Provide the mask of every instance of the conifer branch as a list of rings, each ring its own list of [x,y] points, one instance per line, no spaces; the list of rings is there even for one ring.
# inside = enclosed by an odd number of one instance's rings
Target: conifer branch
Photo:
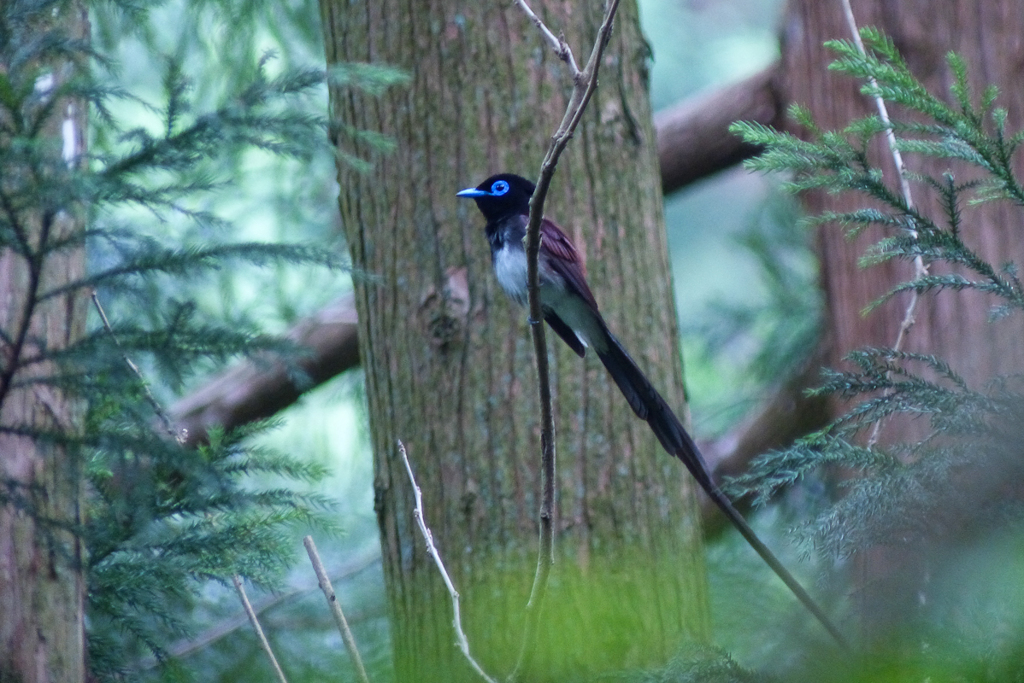
[[[902,195],[908,212],[914,212],[914,202],[907,173],[885,102],[878,92],[878,83],[874,77],[869,77],[869,83],[874,94],[874,101],[885,130],[886,141],[893,159],[900,185]],[[919,289],[913,289],[910,293],[910,299],[905,310],[893,348],[897,350],[902,349],[905,340],[915,321],[915,313],[919,297]],[[841,0],[846,20],[854,42],[862,57],[867,55],[854,14],[849,0]],[[915,280],[928,277],[928,267],[921,256],[917,255],[914,259]],[[879,420],[874,423],[867,443],[869,448],[877,442],[883,422]],[[918,237],[918,230],[911,224],[907,229],[908,235],[915,241]]]
[[[46,211],[41,218],[38,240],[39,247],[34,249],[23,233],[25,227],[17,216],[11,226],[19,236],[23,246],[28,278],[20,313],[12,340],[4,354],[3,367],[0,373],[0,407],[3,406],[11,388],[14,377],[22,363],[22,357],[35,312],[40,302],[39,296],[45,257],[41,254],[50,237],[52,224],[55,219],[53,212]]]
[[[963,240],[970,226],[964,207],[1000,199],[1019,211],[1018,182],[1007,154],[1024,135],[1005,135],[1006,112],[995,108],[995,89],[986,88],[979,107],[972,102],[964,61],[955,54],[947,57],[955,82],[950,88],[956,108],[929,92],[913,74],[890,40],[874,28],[857,31],[863,42],[830,41],[827,45],[839,55],[830,68],[865,81],[862,92],[909,109],[916,121],[890,120],[885,112],[853,121],[840,131],[820,131],[804,108],[794,108],[795,118],[811,135],[805,140],[752,123],[733,126],[749,143],[765,145],[765,152],[747,167],[791,173],[788,188],[859,193],[883,206],[820,214],[814,221],[842,223],[852,235],[872,224],[890,232],[868,248],[860,263],[870,265],[895,259],[948,264],[959,270],[938,276],[920,272],[895,286],[869,308],[902,292],[975,290],[997,298],[990,320],[1024,311],[1024,298],[1016,264],[993,265]],[[785,450],[759,457],[748,476],[736,480],[761,498],[831,463],[864,471],[841,500],[806,526],[821,550],[842,557],[875,544],[932,543],[947,529],[958,535],[971,526],[992,523],[991,508],[1006,503],[999,482],[986,482],[982,495],[965,495],[963,483],[973,486],[991,476],[981,472],[1017,473],[1024,398],[1018,375],[995,377],[977,391],[943,359],[900,349],[912,319],[910,314],[895,348],[856,350],[844,359],[856,367],[850,372],[827,371],[816,396],[860,400],[829,425]],[[966,182],[955,183],[952,168],[939,177],[915,177],[935,190],[938,219],[921,212],[910,195],[890,188],[866,154],[872,141],[882,135],[899,149],[975,166],[982,173]],[[878,425],[897,415],[928,421],[928,432],[914,440],[877,445]],[[853,438],[874,432],[866,447],[853,444]],[[916,178],[903,167],[900,184]],[[985,131],[991,117],[994,133]],[[974,191],[970,204],[964,197]]]
[[[86,41],[68,36],[53,18],[72,7],[47,0],[35,3],[0,3],[0,91],[0,245],[18,277],[0,336],[0,405],[25,395],[28,412],[58,418],[39,425],[10,411],[0,433],[38,447],[53,447],[74,458],[59,474],[88,477],[86,497],[74,503],[81,520],[57,519],[14,484],[10,502],[45,535],[71,534],[89,550],[73,560],[87,582],[90,679],[130,680],[126,659],[143,647],[159,662],[166,661],[166,642],[186,632],[187,606],[206,581],[241,584],[241,570],[254,584],[272,584],[289,560],[281,525],[297,522],[331,526],[316,513],[330,505],[323,496],[263,486],[246,478],[318,480],[325,469],[240,442],[264,426],[248,427],[229,434],[214,429],[204,449],[185,449],[155,428],[154,412],[170,432],[168,416],[138,354],[149,354],[175,390],[196,360],[210,360],[283,345],[230,324],[208,322],[175,284],[153,276],[208,273],[231,258],[255,264],[336,262],[329,250],[295,245],[180,245],[165,249],[133,220],[130,230],[115,227],[120,207],[143,208],[201,222],[202,227],[227,225],[211,211],[191,208],[205,203],[196,193],[223,188],[228,183],[212,174],[229,169],[225,162],[253,147],[303,160],[324,143],[325,117],[297,106],[292,96],[313,92],[324,76],[317,70],[286,69],[280,77],[267,78],[261,61],[253,78],[225,94],[223,107],[199,114],[178,64],[168,64],[165,107],[152,107],[116,86],[101,85],[92,70],[83,68],[73,81],[40,67],[56,59],[104,64]],[[111,99],[129,99],[161,118],[160,131],[120,130],[108,104]],[[87,105],[100,122],[88,160],[66,125],[59,129],[62,146],[49,144],[54,126],[80,117]],[[85,294],[99,287],[93,301],[102,323],[85,332]],[[76,258],[87,242],[94,271],[80,276]],[[41,12],[48,28],[34,33],[25,22]],[[76,418],[60,420],[58,400],[67,400]],[[79,230],[80,207],[88,207],[92,228]],[[52,544],[51,561],[65,550]]]
[[[170,412],[179,428],[187,430],[187,443],[194,445],[208,441],[210,430],[236,428],[258,419],[269,417],[296,401],[302,394],[342,372],[359,365],[358,330],[354,297],[349,293],[310,316],[299,321],[285,336],[284,340],[302,351],[295,364],[310,381],[303,383],[298,381],[293,367],[279,361],[267,362],[251,359],[240,362],[205,382],[196,390],[171,406]]]

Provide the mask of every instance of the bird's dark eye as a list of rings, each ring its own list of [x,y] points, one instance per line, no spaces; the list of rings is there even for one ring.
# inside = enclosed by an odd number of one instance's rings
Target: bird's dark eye
[[[509,185],[505,180],[500,180],[493,183],[491,190],[491,194],[494,196],[499,196],[503,195],[507,193],[509,189]]]

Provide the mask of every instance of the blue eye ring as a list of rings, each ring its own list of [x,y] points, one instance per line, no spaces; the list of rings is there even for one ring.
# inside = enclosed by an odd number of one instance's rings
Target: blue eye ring
[[[506,181],[502,180],[499,180],[492,184],[491,191],[491,196],[501,196],[505,194],[509,191],[510,187]]]

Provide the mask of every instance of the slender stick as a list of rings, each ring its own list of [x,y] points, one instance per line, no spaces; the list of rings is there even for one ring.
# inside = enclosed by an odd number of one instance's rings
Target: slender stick
[[[240,615],[232,616],[219,622],[192,638],[180,640],[167,648],[167,658],[182,658],[205,648],[236,631],[247,623],[248,617],[244,613]],[[303,586],[273,595],[253,604],[253,610],[257,615],[283,604],[292,602],[319,588],[317,586],[309,587]],[[378,544],[377,550],[360,556],[343,566],[333,578],[334,581],[345,581],[381,561]],[[133,670],[145,671],[156,667],[161,661],[150,655],[135,661],[129,668]]]
[[[353,661],[359,680],[363,683],[370,683],[353,636],[325,568],[321,560],[311,535],[307,535],[303,538],[303,543],[307,551],[320,587],[324,593],[346,647]]]
[[[570,70],[574,82],[579,78],[580,72],[571,50],[564,39],[564,36],[556,36],[531,9],[525,0],[514,0],[514,4],[521,8],[539,30],[551,46],[553,50],[559,58],[566,63]]]
[[[240,575],[233,575],[232,580],[241,600],[246,613],[259,641],[261,647],[268,657],[280,683],[287,683],[287,680],[273,652],[250,602],[247,597]]]
[[[105,329],[118,348],[122,350],[122,357],[125,363],[139,380],[145,396],[155,413],[160,419],[166,432],[180,444],[184,444],[187,434],[182,430],[177,430],[167,413],[153,395],[144,376],[139,368],[124,351],[122,346],[111,326],[105,311],[100,302],[96,290],[92,290],[91,298],[95,308],[100,316]]]
[[[540,229],[545,198],[559,158],[571,138],[596,87],[601,58],[609,40],[613,19],[620,0],[609,0],[592,52],[583,71],[574,74],[574,87],[567,109],[547,151],[530,205],[530,214],[526,240],[526,250],[528,265],[528,292],[531,327],[537,367],[542,416],[541,435],[543,489],[540,513],[538,561],[535,577],[526,611],[526,625],[521,652],[510,680],[518,680],[528,668],[534,651],[540,616],[551,567],[553,563],[556,454],[547,349],[539,291],[539,269]],[[553,35],[522,1],[517,0],[546,37]],[[572,53],[562,40],[555,52],[563,48],[568,54],[563,58],[571,68],[575,65]]]
[[[453,583],[446,569],[440,554],[433,541],[432,534],[425,521],[425,516],[423,510],[421,490],[416,482],[404,444],[399,440],[397,444],[414,491],[415,506],[413,514],[425,541],[428,553],[434,561],[439,571],[452,600],[453,608],[453,627],[455,631],[457,644],[462,653],[476,673],[489,683],[497,683],[496,679],[489,676],[471,655],[468,639],[462,627],[461,621],[460,596]]]
[[[901,191],[908,211],[912,211],[915,206],[906,170],[885,102],[880,95],[875,94],[874,100],[881,120],[886,129],[886,139],[900,182]],[[909,332],[915,321],[916,308],[919,298],[917,290],[913,290],[902,320],[893,349],[900,351]],[[846,20],[854,42],[861,54],[866,56],[866,51],[849,0],[841,0]],[[914,260],[915,278],[920,279],[928,274],[928,267],[921,256],[917,255]],[[878,420],[874,424],[867,444],[869,448],[877,443],[883,420]],[[911,226],[906,229],[912,239],[917,239],[918,233],[911,222]],[[873,89],[877,91],[877,81],[870,77],[869,82]]]

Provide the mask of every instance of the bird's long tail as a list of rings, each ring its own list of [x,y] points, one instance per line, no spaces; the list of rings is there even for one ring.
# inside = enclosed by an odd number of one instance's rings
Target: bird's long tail
[[[801,585],[759,538],[711,477],[710,472],[698,448],[675,414],[618,341],[605,327],[606,343],[594,346],[600,359],[636,414],[647,422],[667,452],[680,459],[701,487],[754,549],[805,607],[809,610],[840,645],[848,647],[844,637]]]

